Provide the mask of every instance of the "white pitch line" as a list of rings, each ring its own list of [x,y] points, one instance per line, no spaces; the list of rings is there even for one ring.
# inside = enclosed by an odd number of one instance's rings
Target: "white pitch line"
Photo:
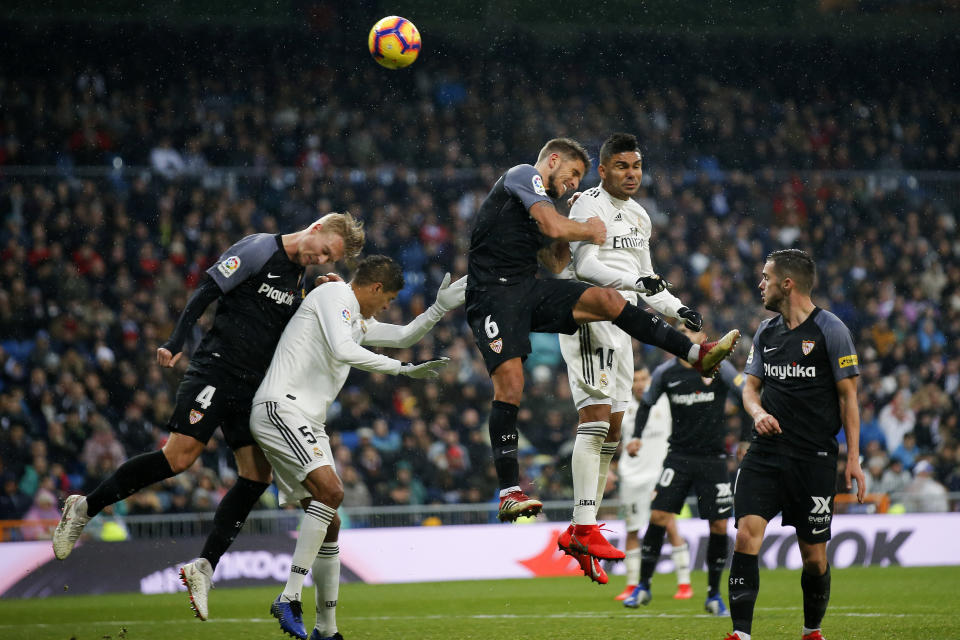
[[[483,620],[510,619],[570,619],[595,618],[605,615],[609,618],[651,619],[658,618],[668,619],[711,618],[717,617],[708,614],[652,613],[647,614],[637,613],[569,612],[549,614],[481,614],[463,615],[443,614],[392,616],[345,616],[344,620],[369,621],[380,621],[466,619]],[[0,629],[33,627],[44,628],[71,626],[115,625],[128,626],[160,622],[161,620],[103,620],[62,623],[0,624]],[[930,614],[918,613],[848,612],[828,610],[827,617],[903,618],[925,616]],[[217,623],[225,624],[276,623],[275,618],[215,618],[202,623],[208,625]],[[173,620],[167,619],[162,620],[163,624],[202,624],[195,619],[186,618]],[[781,612],[790,612],[797,611],[798,607],[756,608],[756,611]],[[857,607],[839,607],[836,609],[854,609]]]

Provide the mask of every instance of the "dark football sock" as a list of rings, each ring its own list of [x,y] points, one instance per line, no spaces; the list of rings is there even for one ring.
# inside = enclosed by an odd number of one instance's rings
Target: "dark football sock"
[[[747,634],[751,633],[753,613],[759,590],[759,569],[758,556],[738,552],[734,552],[729,578],[729,606],[734,631],[741,631]]]
[[[519,481],[518,444],[517,417],[519,408],[515,405],[495,400],[493,400],[488,424],[492,450],[500,488],[505,489],[518,485]]]
[[[711,597],[719,593],[719,582],[726,563],[728,548],[728,539],[726,534],[715,534],[711,533],[709,539],[707,549],[708,588],[708,597]]]
[[[620,328],[637,340],[660,348],[686,361],[693,343],[685,335],[668,324],[657,316],[639,308],[634,305],[627,303],[619,316],[613,321],[614,325]]]
[[[213,530],[207,538],[200,556],[209,561],[215,569],[221,557],[232,543],[242,528],[246,518],[265,490],[270,486],[266,483],[256,482],[240,476],[237,481],[224,496],[216,511],[213,522]]]
[[[641,552],[641,561],[640,578],[639,582],[644,585],[649,586],[651,579],[655,572],[661,554],[664,537],[666,531],[665,527],[652,524],[649,524],[642,541]]]
[[[803,594],[804,626],[810,629],[819,629],[829,603],[831,578],[829,564],[824,574],[818,576],[806,573],[805,571],[801,573],[801,583]]]
[[[87,509],[89,516],[93,517],[105,507],[124,499],[141,489],[175,475],[162,450],[142,454],[128,460],[121,465],[91,493],[86,497]]]

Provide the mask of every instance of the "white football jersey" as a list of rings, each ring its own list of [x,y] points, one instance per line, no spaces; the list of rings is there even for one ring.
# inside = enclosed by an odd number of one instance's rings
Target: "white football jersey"
[[[345,382],[351,367],[397,375],[401,364],[398,360],[372,352],[359,346],[364,343],[373,344],[378,333],[396,334],[397,325],[382,324],[371,318],[362,318],[359,304],[350,285],[343,282],[331,282],[318,287],[309,293],[287,325],[280,339],[267,372],[253,400],[254,404],[271,401],[293,404],[307,418],[319,426],[325,424],[326,412]],[[378,332],[378,327],[389,331]]]
[[[617,288],[628,301],[637,304],[638,293],[624,289],[633,284],[638,277],[656,274],[651,261],[650,246],[652,223],[645,209],[633,199],[620,200],[609,194],[601,184],[582,193],[571,209],[569,218],[582,222],[592,217],[599,217],[606,226],[606,241],[600,246],[587,242],[571,242],[572,260],[562,277],[584,280],[598,285]],[[672,317],[677,317],[676,310],[683,306],[682,302],[666,290],[653,296],[642,296],[644,302],[659,312]]]
[[[663,461],[668,450],[668,440],[672,431],[672,418],[667,394],[662,394],[650,410],[647,423],[643,431],[642,445],[637,455],[633,457],[626,453],[626,444],[633,438],[634,426],[639,401],[631,395],[631,400],[624,413],[621,430],[622,435],[620,456],[618,464],[618,473],[621,479],[626,479],[635,484],[655,481],[660,475]]]

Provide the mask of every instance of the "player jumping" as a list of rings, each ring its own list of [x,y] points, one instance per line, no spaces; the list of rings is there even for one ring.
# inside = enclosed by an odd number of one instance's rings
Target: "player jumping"
[[[559,339],[579,420],[572,457],[574,500],[572,523],[558,538],[558,546],[565,552],[580,556],[587,554],[599,559],[615,560],[624,559],[624,553],[610,545],[599,530],[596,517],[602,497],[609,466],[618,446],[623,412],[630,400],[634,366],[631,336],[611,322],[581,324],[575,335],[561,334]],[[668,317],[681,318],[696,330],[703,324],[700,314],[685,306],[678,298],[659,285],[652,294],[643,281],[656,277],[650,255],[651,221],[645,210],[631,197],[639,190],[642,176],[642,159],[635,136],[627,134],[613,134],[601,146],[598,170],[602,184],[579,195],[571,209],[569,219],[584,222],[596,217],[604,223],[607,236],[599,246],[589,242],[576,242],[571,245],[572,262],[564,274],[592,284],[617,289],[624,299],[634,304],[642,302]],[[605,583],[606,575],[591,570],[587,572],[592,579]],[[587,563],[588,570],[598,563]]]
[[[330,213],[299,232],[288,234],[253,234],[229,247],[210,269],[188,301],[169,340],[157,350],[159,365],[172,368],[180,358],[185,338],[211,302],[218,301],[213,324],[194,353],[176,394],[176,405],[166,428],[172,433],[161,450],[139,455],[123,463],[88,496],[68,496],[52,541],[56,558],[63,560],[69,555],[87,523],[105,507],[124,499],[139,490],[183,472],[195,462],[218,426],[236,458],[239,478],[219,503],[212,528],[198,560],[180,569],[196,614],[202,621],[208,617],[207,597],[216,565],[243,526],[245,519],[271,481],[270,466],[250,434],[249,417],[253,396],[264,375],[280,335],[300,304],[304,271],[307,265],[331,263],[360,252],[365,237],[361,224],[348,214]]]
[[[597,287],[574,280],[536,278],[539,257],[557,274],[567,261],[563,249],[568,240],[602,244],[607,236],[605,225],[597,216],[580,223],[558,214],[552,200],[577,188],[590,163],[583,146],[568,137],[550,140],[540,152],[535,166],[519,164],[506,172],[493,187],[479,209],[471,235],[468,263],[467,318],[493,383],[494,397],[488,423],[500,491],[499,520],[512,522],[522,515],[537,515],[543,503],[526,495],[519,486],[517,415],[524,384],[522,361],[531,351],[529,332],[573,334],[582,323],[608,320],[638,340],[652,344],[692,363],[698,370],[710,376],[735,345],[740,333],[732,330],[718,341],[697,345],[656,316],[628,303],[616,289]],[[637,281],[623,282],[619,288],[653,294],[663,291],[666,283],[657,276],[646,276]],[[561,242],[543,250],[546,238]]]

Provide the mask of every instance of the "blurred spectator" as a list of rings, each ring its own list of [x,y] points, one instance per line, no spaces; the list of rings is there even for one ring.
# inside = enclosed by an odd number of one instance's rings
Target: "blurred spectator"
[[[29,521],[49,521],[45,523],[37,522],[20,528],[24,540],[39,540],[50,539],[60,517],[56,496],[50,491],[46,489],[40,489],[34,497],[33,503],[22,519]]]
[[[889,466],[884,472],[879,486],[877,490],[878,493],[897,494],[901,492],[909,485],[912,480],[912,475],[905,467],[901,459],[895,457],[890,460]]]
[[[921,453],[919,448],[916,444],[916,438],[913,432],[904,433],[903,439],[899,446],[890,453],[892,457],[901,461],[906,469],[912,470],[916,459]]]
[[[946,488],[934,479],[934,467],[930,462],[924,459],[917,462],[914,468],[914,479],[904,490],[903,504],[908,512],[945,512],[949,510]]]
[[[909,390],[901,389],[893,395],[891,400],[880,412],[878,419],[879,425],[884,434],[888,450],[892,452],[897,450],[906,434],[913,431],[916,421],[915,414],[909,405],[910,397]]]
[[[82,42],[51,27],[22,34],[7,28],[9,50],[31,51],[56,31],[72,55],[42,71],[10,64],[0,69],[0,87],[16,87],[0,119],[0,463],[18,487],[40,492],[47,474],[59,499],[94,482],[126,457],[162,446],[174,391],[189,359],[170,372],[155,366],[155,352],[202,275],[234,237],[334,210],[352,210],[367,224],[368,248],[402,260],[411,285],[384,320],[400,322],[418,312],[447,268],[462,276],[472,215],[502,170],[531,158],[547,138],[570,133],[594,152],[612,129],[628,129],[642,139],[646,169],[640,197],[653,219],[657,268],[699,309],[709,311],[715,331],[738,327],[746,338],[733,360],[741,369],[761,314],[755,286],[765,253],[788,244],[810,250],[821,268],[817,304],[842,316],[851,328],[861,359],[862,451],[869,460],[890,456],[889,467],[870,484],[895,493],[913,479],[893,454],[938,456],[937,475],[960,491],[960,464],[950,446],[960,440],[960,247],[957,243],[960,180],[947,172],[932,183],[915,170],[960,168],[960,104],[950,76],[897,75],[894,57],[877,63],[857,42],[824,44],[835,63],[860,80],[857,91],[817,79],[783,82],[776,79],[806,77],[803,59],[769,61],[756,41],[741,42],[742,57],[725,55],[723,77],[707,77],[713,43],[672,42],[676,54],[636,85],[628,77],[590,73],[605,48],[572,41],[571,83],[543,83],[551,56],[534,50],[520,52],[526,65],[505,65],[473,55],[466,74],[455,56],[420,69],[402,110],[393,105],[399,79],[345,65],[334,51],[322,71],[263,43],[264,34],[247,32],[230,48],[235,65],[224,67],[208,56],[192,55],[184,34],[137,32],[152,63],[121,62],[101,72],[86,63],[120,37],[102,30]],[[417,482],[437,501],[489,500],[494,492],[485,415],[492,389],[460,311],[445,319],[412,358],[451,355],[454,363],[437,382],[397,385],[381,376],[353,372],[328,425],[338,465],[357,505],[415,500]],[[565,468],[575,416],[554,336],[535,335],[520,429],[530,446],[523,473],[541,499],[562,499],[569,488]],[[233,456],[220,438],[213,438],[200,458],[206,471],[128,500],[131,513],[208,509],[235,479]],[[567,128],[529,113],[560,113],[590,104],[589,115]],[[156,83],[152,68],[183,68],[183,84]],[[663,354],[639,347],[637,360],[655,366]],[[5,490],[1,504],[14,514],[22,498]],[[188,355],[210,319],[203,318],[184,352]],[[908,43],[889,55],[916,58]],[[879,174],[871,171],[906,167],[909,173]],[[230,36],[208,32],[215,43]]]

